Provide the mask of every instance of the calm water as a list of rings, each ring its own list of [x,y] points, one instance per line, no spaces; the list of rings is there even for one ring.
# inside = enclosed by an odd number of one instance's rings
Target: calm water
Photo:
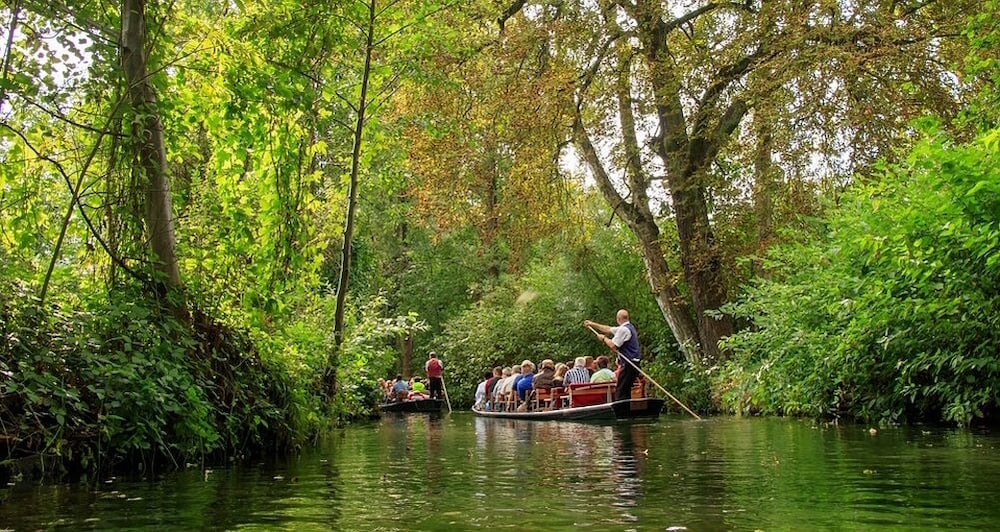
[[[112,481],[94,486],[21,484],[0,492],[0,529],[179,529],[393,530],[495,528],[622,530],[687,530],[944,529],[1000,529],[1000,437],[975,431],[917,428],[886,428],[873,435],[864,426],[830,427],[799,420],[719,418],[700,422],[668,417],[654,424],[617,426],[479,419],[458,413],[441,417],[395,417],[338,431],[318,446],[288,460],[216,469],[209,474],[194,470],[170,474],[158,481]]]

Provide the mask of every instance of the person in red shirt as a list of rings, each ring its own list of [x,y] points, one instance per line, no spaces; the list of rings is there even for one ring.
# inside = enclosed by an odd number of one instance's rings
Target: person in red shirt
[[[431,399],[441,399],[443,388],[443,365],[440,360],[436,358],[436,352],[429,352],[429,358],[425,365],[425,371],[429,381],[428,387]]]

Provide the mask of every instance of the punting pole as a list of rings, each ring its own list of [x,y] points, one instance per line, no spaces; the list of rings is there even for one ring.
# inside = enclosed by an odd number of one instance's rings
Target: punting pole
[[[442,375],[441,379],[444,396],[446,400],[446,405],[447,403],[449,413],[452,413],[452,409],[448,395],[443,375]]]
[[[672,400],[695,418],[701,420],[699,416],[681,402],[651,377],[634,363],[627,357],[619,354],[618,359],[620,360],[624,359],[625,360],[642,375],[656,386]],[[589,325],[587,328],[591,330],[596,336],[605,337]]]

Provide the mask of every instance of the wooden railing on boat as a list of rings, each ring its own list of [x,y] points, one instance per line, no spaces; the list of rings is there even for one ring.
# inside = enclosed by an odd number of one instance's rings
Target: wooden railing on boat
[[[603,383],[575,383],[566,387],[547,389],[534,389],[522,401],[515,390],[491,400],[487,409],[495,411],[510,412],[527,410],[536,411],[544,409],[574,408],[614,402],[616,394],[616,382],[605,382]],[[634,383],[631,392],[631,399],[641,399],[645,397],[645,379],[639,378]],[[523,406],[527,402],[527,407]]]

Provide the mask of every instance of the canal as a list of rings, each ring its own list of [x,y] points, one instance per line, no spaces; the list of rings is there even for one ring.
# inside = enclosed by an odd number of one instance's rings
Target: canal
[[[699,421],[669,416],[653,424],[613,425],[480,419],[464,413],[434,417],[392,417],[335,431],[317,445],[294,456],[203,471],[195,468],[150,479],[107,478],[95,484],[44,484],[25,480],[0,491],[0,529],[22,531],[45,529],[186,530],[347,530],[558,529],[635,530],[998,529],[1000,520],[1000,437],[984,431],[921,427],[884,428],[874,431],[863,425],[836,426],[802,420],[721,417]]]

